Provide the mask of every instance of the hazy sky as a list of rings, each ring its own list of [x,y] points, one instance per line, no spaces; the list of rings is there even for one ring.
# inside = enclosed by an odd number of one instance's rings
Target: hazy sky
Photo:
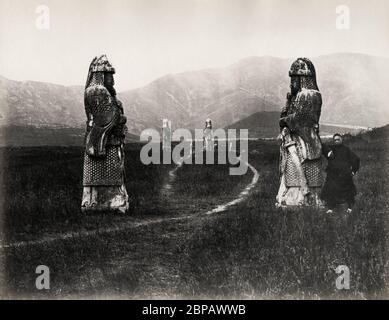
[[[16,80],[33,80],[64,84],[84,84],[90,60],[96,55],[105,52],[117,70],[116,83],[119,90],[141,86],[165,74],[205,68],[226,66],[246,57],[268,55],[292,58],[299,56],[311,57],[334,52],[357,52],[389,57],[389,0],[271,0],[82,0],[0,0],[0,75]],[[336,28],[336,7],[343,4],[350,8],[350,30],[340,30]],[[40,31],[36,26],[36,19],[41,15],[35,12],[38,5],[46,5],[50,10],[50,29]]]

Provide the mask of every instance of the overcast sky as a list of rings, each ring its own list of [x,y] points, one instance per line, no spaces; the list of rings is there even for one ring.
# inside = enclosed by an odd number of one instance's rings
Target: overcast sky
[[[205,68],[226,66],[246,57],[268,55],[292,58],[299,56],[311,57],[336,52],[356,52],[389,57],[389,0],[383,0],[292,0],[117,0],[52,0],[0,0],[0,75],[16,80],[36,80],[69,85],[84,84],[90,60],[96,55],[105,52],[117,70],[116,83],[119,91],[141,86],[165,74]],[[340,30],[336,28],[336,7],[343,4],[350,8],[350,30]],[[50,9],[50,29],[40,31],[36,26],[36,19],[42,16],[35,11],[42,3]]]

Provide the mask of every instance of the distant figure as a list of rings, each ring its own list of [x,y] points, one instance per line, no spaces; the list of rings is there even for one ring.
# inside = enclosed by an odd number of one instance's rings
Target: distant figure
[[[329,209],[326,213],[332,213],[337,204],[347,203],[348,207],[347,212],[351,214],[355,200],[354,200],[356,193],[356,188],[353,182],[353,177],[357,172],[359,170],[360,160],[349,148],[344,145],[340,134],[335,134],[333,137],[333,146],[323,146],[323,155],[328,159],[327,176],[321,195],[322,199],[326,202]]]
[[[316,81],[316,74],[314,66],[310,60],[306,58],[298,58],[292,65],[290,69],[289,74],[291,81],[290,87],[291,91],[287,95],[286,106],[282,109],[279,123],[281,132],[279,137],[281,141],[280,154],[280,187],[276,198],[277,202],[276,207],[301,206],[321,206],[320,193],[322,185],[321,157],[322,153],[322,146],[319,134],[319,120],[321,112],[322,100]]]
[[[171,150],[171,142],[172,134],[171,125],[171,121],[167,119],[163,119],[162,132],[162,137],[163,135],[162,142],[162,147],[163,151],[167,151],[170,152]]]
[[[116,97],[116,92],[114,88],[114,80],[113,75],[116,71],[109,62],[106,56],[102,54],[99,58],[95,57],[90,65],[85,89],[84,100],[87,123],[85,141],[85,146],[83,178],[83,190],[82,203],[81,207],[83,211],[103,210],[125,212],[128,208],[128,197],[124,182],[125,178],[124,167],[124,140],[127,127],[125,126],[126,118],[123,114],[123,108],[121,103]]]
[[[214,149],[214,143],[213,134],[212,123],[211,119],[207,118],[205,123],[205,127],[203,131],[204,139],[204,150],[207,151],[213,151]]]

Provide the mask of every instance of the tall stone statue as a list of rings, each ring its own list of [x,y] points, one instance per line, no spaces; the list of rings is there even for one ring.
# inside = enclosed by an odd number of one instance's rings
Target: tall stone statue
[[[205,122],[205,127],[203,131],[204,141],[204,150],[207,151],[213,151],[214,149],[213,128],[212,130],[212,120],[208,118]]]
[[[127,192],[125,186],[124,153],[124,140],[127,129],[126,124],[126,118],[123,113],[122,103],[116,97],[116,92],[114,88],[114,80],[113,76],[115,70],[107,59],[106,54],[99,57],[95,57],[90,65],[85,88],[84,100],[85,110],[87,118],[86,127],[83,178],[83,190],[82,203],[81,207],[83,211],[88,211],[103,210],[125,212],[129,206]]]
[[[316,74],[315,69],[311,61],[306,58],[298,58],[292,65],[289,72],[291,78],[290,93],[288,93],[285,107],[282,109],[279,123],[281,132],[279,137],[281,141],[280,154],[280,187],[276,198],[277,202],[276,205],[281,207],[302,205],[311,206],[321,206],[320,196],[320,192],[322,184],[322,171],[321,162],[322,146],[319,134],[319,120],[321,112],[322,100],[316,81]]]

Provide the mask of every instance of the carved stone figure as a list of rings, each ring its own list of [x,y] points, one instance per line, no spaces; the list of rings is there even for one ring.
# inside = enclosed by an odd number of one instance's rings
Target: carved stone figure
[[[167,119],[163,119],[162,134],[162,147],[163,151],[167,151],[170,152],[171,150],[171,142],[172,134],[171,125],[171,121]]]
[[[83,178],[83,190],[82,203],[81,207],[83,211],[103,210],[124,212],[129,208],[128,195],[125,186],[124,153],[124,141],[127,130],[126,124],[126,118],[123,113],[122,103],[116,97],[116,92],[114,88],[114,80],[113,76],[115,70],[107,59],[106,54],[99,57],[95,57],[90,65],[85,88],[84,100],[85,110],[87,118],[86,127]]]
[[[209,151],[213,151],[214,149],[213,128],[212,130],[212,120],[208,118],[205,123],[205,127],[203,131],[204,139],[204,150]]]
[[[322,100],[316,81],[316,74],[315,69],[311,61],[306,58],[298,58],[292,65],[288,75],[291,77],[290,93],[288,93],[285,107],[282,109],[279,123],[280,125],[281,133],[279,137],[281,141],[280,154],[280,187],[277,196],[277,206],[294,206],[298,205],[321,206],[320,196],[320,192],[322,184],[322,166],[321,162],[322,146],[319,134],[319,120],[321,112]]]

